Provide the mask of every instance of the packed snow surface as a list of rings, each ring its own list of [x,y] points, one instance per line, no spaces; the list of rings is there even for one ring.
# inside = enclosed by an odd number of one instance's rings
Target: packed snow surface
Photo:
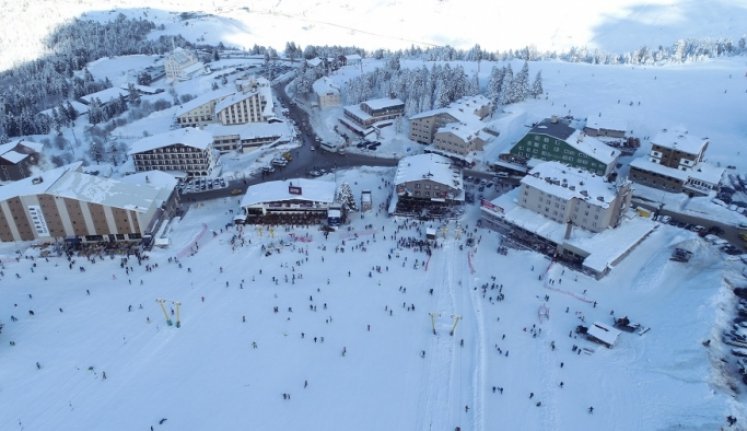
[[[387,217],[383,210],[395,169],[365,168],[336,174],[359,196],[364,188],[374,191],[374,211],[353,215],[351,223],[326,237],[318,228],[234,227],[229,223],[238,205],[237,197],[195,205],[170,227],[171,247],[151,251],[145,259],[98,256],[40,257],[37,249],[27,249],[22,257],[10,251],[3,253],[0,316],[5,325],[0,340],[0,430],[111,429],[296,429],[417,430],[560,429],[717,429],[729,413],[744,419],[744,407],[720,385],[721,377],[711,366],[720,356],[716,342],[708,349],[700,343],[712,337],[724,298],[721,277],[731,264],[714,249],[702,245],[687,265],[667,260],[673,244],[685,239],[700,241],[694,234],[663,225],[601,282],[553,263],[537,253],[510,248],[505,256],[496,252],[501,240],[497,233],[476,227],[477,209],[472,207],[458,223],[419,222]],[[646,334],[623,333],[611,350],[574,335],[576,324],[609,323],[623,314],[651,329]],[[430,255],[418,245],[428,227],[436,228],[438,245]],[[176,321],[177,302],[180,327],[168,326],[157,299],[164,299],[168,319]]]

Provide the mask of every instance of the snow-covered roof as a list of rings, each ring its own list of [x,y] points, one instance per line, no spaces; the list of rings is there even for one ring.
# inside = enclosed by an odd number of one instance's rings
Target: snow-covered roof
[[[75,100],[70,100],[72,101],[68,101],[75,110],[79,115],[86,114],[89,110],[88,105],[79,102]],[[42,114],[52,117],[53,115],[53,110],[57,109],[57,107],[53,107],[55,108],[50,108],[40,112]],[[67,101],[64,106],[67,107]]]
[[[565,141],[574,148],[583,153],[606,164],[609,164],[615,161],[619,157],[620,152],[608,146],[598,139],[587,135],[580,130],[575,130]]]
[[[156,202],[159,206],[169,198],[178,184],[178,180],[176,176],[166,172],[158,170],[152,170],[154,171],[140,172],[126,176],[119,179],[124,183],[134,185],[139,185],[143,184],[155,187],[159,191],[155,198]]]
[[[450,133],[458,137],[464,142],[468,142],[478,136],[481,129],[484,125],[478,122],[462,123],[450,123],[438,129],[436,133]]]
[[[348,105],[344,107],[344,110],[347,111],[354,116],[364,121],[368,120],[368,119],[372,118],[372,116],[360,108],[360,105],[356,104],[357,105]]]
[[[145,212],[157,202],[161,189],[145,184],[131,184],[121,181],[87,174],[75,171],[68,171],[45,192],[53,195],[113,207],[141,212]]]
[[[700,138],[689,134],[685,131],[674,129],[669,130],[665,129],[662,131],[655,135],[651,140],[652,144],[673,150],[681,151],[690,154],[697,155],[701,153],[706,145],[709,141],[708,138]]]
[[[191,127],[186,128],[181,128],[142,139],[133,143],[129,152],[130,155],[147,151],[175,144],[181,144],[202,150],[206,149],[213,143],[213,138],[211,134],[205,131]]]
[[[232,105],[240,102],[248,98],[259,95],[267,104],[263,113],[268,116],[267,107],[272,107],[272,101],[269,87],[259,86],[256,91],[251,91],[243,93],[235,93],[217,103],[215,109],[216,114]]]
[[[192,52],[184,49],[180,47],[177,47],[168,55],[167,60],[175,62],[181,65],[189,64],[197,61],[195,54]]]
[[[290,137],[290,131],[287,124],[283,123],[250,123],[235,125],[224,125],[216,123],[211,123],[202,128],[211,134],[214,139],[222,136],[234,136],[238,135],[241,140],[250,139],[271,137],[275,136],[280,137]]]
[[[503,219],[512,224],[558,244],[570,247],[579,252],[587,255],[583,262],[584,267],[591,269],[598,273],[603,273],[657,227],[657,223],[645,218],[637,217],[624,218],[622,223],[614,229],[610,228],[598,233],[594,233],[578,227],[572,228],[570,239],[565,239],[566,230],[567,226],[521,206],[518,203],[520,189],[516,188],[502,195],[490,202],[492,208],[481,207],[482,211]]]
[[[610,346],[614,346],[616,343],[621,331],[617,329],[600,322],[595,322],[588,327],[588,335],[589,335],[597,339]]]
[[[34,152],[39,153],[43,152],[43,144],[23,139],[16,139],[4,144],[0,144],[0,157],[12,163],[17,163],[28,157],[28,154],[17,151],[18,146],[23,146]]]
[[[703,181],[704,182],[712,184],[718,184],[720,181],[726,168],[714,166],[708,163],[699,163],[687,172],[690,177],[691,178]]]
[[[352,61],[358,61],[362,60],[362,57],[358,54],[346,54],[345,57],[347,62]]]
[[[146,94],[155,94],[163,92],[163,89],[137,84],[124,84],[120,86],[121,89],[129,92],[129,85],[132,85],[134,89],[141,93]]]
[[[446,107],[443,108],[438,108],[418,113],[409,117],[410,120],[415,120],[419,119],[426,118],[438,115],[443,114],[451,115],[455,120],[461,119],[452,113],[452,109]]]
[[[458,189],[462,189],[462,174],[454,167],[449,159],[441,155],[430,153],[426,153],[417,155],[405,157],[399,161],[393,184],[397,185],[412,181],[416,181],[426,179]]]
[[[307,64],[312,67],[315,67],[321,64],[322,64],[323,60],[321,58],[317,57],[315,58],[314,58],[306,60],[306,64]]]
[[[16,164],[20,162],[26,158],[29,157],[29,154],[25,154],[17,152],[17,151],[12,150],[6,152],[2,154],[0,154],[0,158],[4,159],[11,163]]]
[[[631,161],[630,166],[641,170],[658,174],[684,182],[691,178],[711,184],[717,184],[721,181],[725,168],[711,165],[707,163],[699,163],[691,168],[684,170],[669,167],[652,161],[646,157],[640,157]]]
[[[185,76],[190,76],[190,75],[204,70],[205,66],[202,62],[197,62],[195,63],[190,65],[183,68],[181,73]]]
[[[15,197],[39,194],[43,193],[48,189],[66,173],[79,170],[82,165],[82,161],[43,172],[39,175],[25,178],[8,184],[0,188],[0,202]]]
[[[236,91],[231,89],[225,88],[221,88],[201,95],[181,105],[179,111],[175,114],[178,116],[184,114],[212,101],[217,99],[221,99],[230,95],[236,93]]]
[[[390,98],[382,98],[372,99],[362,102],[373,110],[385,109],[387,108],[403,106],[404,102],[397,98]]]
[[[80,99],[89,104],[91,103],[94,98],[98,99],[103,103],[107,103],[113,99],[117,99],[121,96],[128,97],[128,91],[117,87],[111,87],[98,92],[82,96]]]
[[[241,207],[248,207],[269,202],[296,200],[301,200],[314,202],[333,203],[335,198],[336,186],[335,181],[330,181],[314,179],[298,178],[294,179],[265,182],[251,186],[247,190],[241,202]],[[299,188],[300,194],[291,193],[290,187]]]
[[[315,81],[312,85],[313,90],[317,95],[336,94],[340,95],[340,91],[337,86],[332,80],[325,76]]]
[[[178,182],[177,178],[173,175],[159,170],[151,170],[153,171],[139,172],[123,177],[119,180],[125,183],[134,185],[145,184],[155,187],[169,189],[173,190],[177,186]]]
[[[568,200],[575,198],[586,201],[591,204],[605,208],[616,198],[617,194],[613,185],[604,181],[603,177],[597,176],[582,169],[570,167],[559,162],[552,161],[542,163],[530,170],[529,174],[522,178],[521,183],[549,194]]]
[[[642,170],[659,174],[667,177],[674,178],[683,182],[686,181],[689,175],[688,172],[673,168],[653,162],[644,156],[634,159],[630,164],[630,168],[637,168]]]

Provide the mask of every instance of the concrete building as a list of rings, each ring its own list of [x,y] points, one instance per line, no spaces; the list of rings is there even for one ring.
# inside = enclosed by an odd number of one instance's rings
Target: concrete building
[[[74,238],[79,240],[92,242],[107,241],[136,241],[156,231],[162,219],[168,215],[169,202],[175,195],[175,181],[166,187],[157,187],[147,184],[133,184],[81,173],[82,163],[78,162],[15,182],[0,189],[0,241],[6,242],[23,241],[53,242],[57,240]]]
[[[215,105],[215,119],[224,125],[243,124],[253,122],[265,122],[274,116],[271,90],[268,82],[267,85],[257,85],[252,91],[235,93],[223,99]]]
[[[437,130],[434,137],[433,145],[426,150],[436,152],[445,156],[454,158],[468,162],[472,162],[472,154],[482,150],[488,139],[481,134],[482,125],[478,124],[473,124],[451,123]]]
[[[584,169],[597,175],[604,176],[610,175],[614,171],[621,151],[609,147],[594,137],[585,135],[583,131],[571,127],[567,119],[554,117],[542,121],[533,127],[510,151],[511,155],[518,159],[528,161],[532,159],[547,161],[557,161],[573,167]]]
[[[630,163],[630,177],[633,181],[648,186],[676,193],[683,192],[693,195],[706,195],[711,192],[718,189],[724,169],[703,162],[705,153],[710,141],[706,138],[700,138],[690,135],[685,131],[665,129],[651,139],[652,148],[648,156],[641,157]]]
[[[556,162],[546,162],[538,165],[523,179],[519,187],[501,195],[494,200],[481,202],[482,223],[499,231],[531,249],[535,250],[574,268],[599,278],[605,275],[617,265],[659,225],[648,218],[639,217],[635,211],[628,211],[631,199],[631,187],[628,181],[612,184],[591,173]]]
[[[405,104],[401,100],[394,98],[382,98],[378,99],[372,99],[357,105],[349,105],[344,107],[343,112],[344,116],[339,121],[354,132],[361,135],[365,135],[374,130],[372,126],[382,127],[391,124],[394,119],[403,115]]]
[[[134,165],[137,172],[156,170],[168,172],[182,173],[191,177],[208,176],[212,174],[217,158],[217,154],[212,145],[213,137],[210,133],[194,128],[182,128],[141,139],[133,144],[129,154],[133,159]]]
[[[28,177],[32,174],[32,168],[38,164],[43,148],[43,144],[23,139],[16,139],[4,144],[0,144],[0,181],[13,181]]]
[[[492,103],[485,96],[479,95],[473,96],[466,96],[454,102],[447,107],[422,112],[410,117],[410,127],[409,138],[417,142],[425,144],[433,144],[436,132],[448,124],[455,123],[474,124],[488,116],[492,110]]]
[[[390,202],[389,213],[407,214],[428,212],[433,215],[448,211],[448,207],[463,204],[465,196],[462,173],[449,159],[438,154],[427,153],[402,158],[398,164],[394,180],[395,199]]]
[[[204,65],[198,60],[196,55],[191,51],[181,48],[176,48],[164,59],[164,67],[167,80],[171,81],[186,80],[205,69]]]
[[[335,200],[337,186],[335,182],[322,180],[298,178],[289,180],[272,181],[249,186],[240,204],[244,215],[235,220],[240,223],[261,224],[286,224],[303,225],[324,223],[339,224],[344,217],[342,205]]]
[[[224,99],[236,93],[236,91],[225,89],[219,89],[199,96],[183,104],[176,115],[176,122],[181,127],[197,127],[212,123],[216,121],[215,110],[217,104]]]
[[[521,181],[518,194],[519,198],[518,204],[559,223],[572,223],[574,227],[578,227],[594,232],[600,232],[606,229],[617,227],[621,222],[624,212],[629,208],[631,199],[631,188],[629,182],[622,182],[617,185],[606,182],[603,178],[577,168],[572,168],[557,162],[545,162],[536,166]]]
[[[341,102],[340,91],[336,84],[326,76],[315,81],[312,86],[315,101],[321,110],[329,107],[340,106]]]
[[[245,124],[225,126],[219,124],[209,124],[202,129],[211,134],[213,138],[213,148],[222,154],[233,151],[247,152],[267,144],[286,142],[290,141],[290,132],[286,123],[249,123]]]

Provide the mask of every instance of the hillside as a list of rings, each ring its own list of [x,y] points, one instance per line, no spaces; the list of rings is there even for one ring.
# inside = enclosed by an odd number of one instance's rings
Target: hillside
[[[372,0],[352,2],[341,0],[319,0],[311,2],[299,0],[259,0],[251,3],[229,0],[196,1],[156,0],[66,0],[58,2],[21,2],[4,0],[0,20],[4,33],[0,38],[0,69],[5,69],[17,62],[34,58],[40,54],[43,38],[55,26],[80,15],[103,17],[123,11],[129,15],[146,17],[165,24],[167,34],[181,33],[191,40],[219,41],[241,47],[250,47],[256,44],[282,49],[288,40],[301,44],[357,45],[366,49],[445,45],[466,49],[478,44],[489,50],[507,50],[533,46],[540,50],[563,51],[574,45],[610,52],[626,52],[645,46],[670,45],[681,38],[727,38],[735,40],[746,33],[741,23],[747,22],[747,0],[725,1],[660,0],[656,1],[618,0],[591,3],[582,1],[546,2],[537,0],[505,3],[480,1],[428,0],[420,2]],[[181,19],[176,12],[170,16],[169,12],[194,11],[217,15],[209,20]]]

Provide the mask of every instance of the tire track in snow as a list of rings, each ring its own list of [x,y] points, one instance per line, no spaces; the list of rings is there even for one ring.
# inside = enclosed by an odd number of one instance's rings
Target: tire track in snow
[[[455,313],[454,280],[452,266],[454,259],[454,248],[453,240],[445,240],[441,249],[435,250],[432,256],[433,268],[439,268],[439,271],[427,271],[429,275],[426,280],[426,285],[437,286],[433,311],[442,314],[436,324],[437,335],[433,336],[427,355],[427,370],[423,376],[424,381],[421,386],[425,388],[419,400],[419,419],[417,429],[426,431],[435,430],[452,430],[455,426],[455,412],[459,413],[458,406],[454,404],[454,390],[455,372],[457,368],[455,338],[448,334],[450,328],[447,322],[450,316]]]
[[[483,304],[478,290],[473,289],[473,287],[479,285],[478,277],[467,276],[463,287],[468,295],[476,329],[475,333],[473,358],[472,401],[473,408],[472,413],[473,429],[477,431],[481,431],[485,429],[485,419],[484,415],[485,409],[485,390],[486,386],[485,377],[487,366],[486,344],[487,336],[485,329],[485,324]],[[474,274],[475,272],[471,265],[471,254],[467,254],[470,261],[470,268]]]

